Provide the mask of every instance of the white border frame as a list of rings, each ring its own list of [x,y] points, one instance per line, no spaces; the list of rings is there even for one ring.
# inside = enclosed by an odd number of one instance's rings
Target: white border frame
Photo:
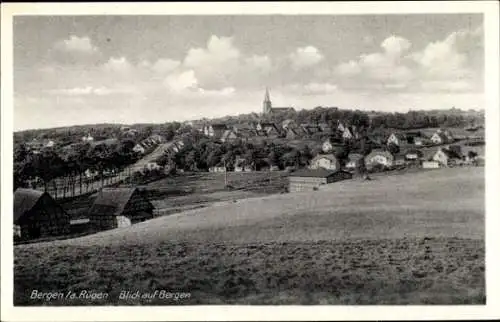
[[[499,258],[500,234],[496,231],[500,226],[498,202],[500,157],[499,152],[500,139],[499,130],[499,5],[497,1],[436,1],[432,2],[334,2],[214,3],[100,3],[2,4],[1,57],[1,159],[2,179],[1,212],[2,216],[1,271],[1,321],[63,321],[67,320],[82,321],[110,321],[209,320],[305,320],[311,319],[318,320],[421,319],[426,320],[500,318],[500,271]],[[480,13],[484,14],[485,47],[486,157],[486,262],[487,304],[483,306],[192,306],[170,307],[63,307],[24,308],[13,306],[12,231],[12,187],[13,79],[12,20],[14,15],[107,15],[129,15],[218,14],[283,14],[287,15],[300,14],[415,14],[420,13]]]

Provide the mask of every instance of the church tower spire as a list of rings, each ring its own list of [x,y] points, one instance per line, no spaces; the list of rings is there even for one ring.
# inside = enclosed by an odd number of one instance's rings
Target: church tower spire
[[[272,109],[272,104],[271,102],[268,88],[266,86],[265,98],[264,96],[263,107],[263,114],[267,114],[271,113]]]

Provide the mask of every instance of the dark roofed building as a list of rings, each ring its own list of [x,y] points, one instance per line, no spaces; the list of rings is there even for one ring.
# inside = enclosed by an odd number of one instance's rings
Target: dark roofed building
[[[24,239],[30,239],[68,234],[70,230],[70,217],[56,201],[46,192],[29,189],[19,188],[14,192],[14,237]]]
[[[338,171],[334,171],[323,169],[319,169],[309,170],[303,169],[305,170],[299,170],[291,173],[289,177],[289,192],[311,191],[318,189],[320,185],[327,184],[343,180],[352,178],[352,174],[348,172],[339,170]]]
[[[103,188],[98,194],[92,206],[89,211],[89,218],[92,227],[101,230],[129,226],[135,223],[147,220],[153,218],[153,211],[154,207],[148,199],[136,188]]]

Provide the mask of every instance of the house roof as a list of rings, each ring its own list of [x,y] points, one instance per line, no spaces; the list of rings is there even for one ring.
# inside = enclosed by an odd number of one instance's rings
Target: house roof
[[[283,111],[291,111],[295,109],[292,107],[272,107],[271,110],[274,111],[280,112]]]
[[[390,158],[394,159],[394,157],[390,152],[383,150],[375,150],[366,156],[369,158],[375,155],[382,155],[388,158]]]
[[[214,130],[219,130],[226,129],[227,127],[227,125],[225,124],[215,123],[217,124],[213,124],[211,125]]]
[[[109,138],[107,139],[102,140],[98,141],[94,141],[90,143],[94,146],[105,144],[103,145],[111,145],[116,143],[119,141],[115,138]]]
[[[232,135],[237,136],[235,132],[232,130],[225,130],[222,136],[222,139],[226,139],[230,137],[231,134],[234,134]]]
[[[433,134],[433,136],[436,135],[442,140],[444,141],[448,140],[449,137],[447,136],[442,132],[437,132]]]
[[[325,178],[329,177],[339,172],[346,172],[341,170],[336,170],[316,169],[301,169],[303,170],[298,170],[291,173],[289,177],[308,177]]]
[[[432,148],[425,148],[420,151],[423,153],[422,157],[425,161],[426,160],[432,159],[436,152],[437,152],[438,148],[434,148],[436,147]]]
[[[337,158],[332,154],[318,154],[310,161],[313,162],[320,159],[325,158],[334,162],[338,161],[337,160]]]
[[[357,161],[363,158],[363,155],[358,153],[350,153],[348,156],[349,161]]]
[[[127,204],[133,195],[137,192],[137,188],[103,188],[98,194],[92,206],[89,211],[90,214],[95,214],[99,215],[104,214],[111,214],[115,216],[120,215],[124,211]]]
[[[417,154],[419,156],[423,156],[423,152],[421,150],[415,149],[410,149],[406,151],[405,155],[412,154]]]
[[[277,127],[275,123],[271,122],[261,122],[260,125],[262,128],[269,127],[275,127],[275,128]]]
[[[396,136],[397,139],[402,140],[406,140],[406,135],[404,133],[398,132],[394,132],[390,135],[392,135]]]
[[[14,192],[14,222],[18,221],[21,217],[32,209],[36,205],[39,200],[44,194],[45,192],[40,191],[31,189],[19,188]]]
[[[453,150],[443,148],[443,149],[440,150],[449,158],[454,159],[461,159],[461,158],[460,154]]]
[[[285,127],[291,124],[295,123],[296,122],[292,119],[287,119],[282,122],[282,126]]]

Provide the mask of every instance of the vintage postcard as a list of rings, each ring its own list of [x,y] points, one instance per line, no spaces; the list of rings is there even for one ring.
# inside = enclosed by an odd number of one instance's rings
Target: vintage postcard
[[[309,3],[17,4],[2,5],[2,320],[221,320],[424,319],[500,317],[498,238],[499,123],[498,76],[499,42],[497,1],[414,3],[313,2]]]

